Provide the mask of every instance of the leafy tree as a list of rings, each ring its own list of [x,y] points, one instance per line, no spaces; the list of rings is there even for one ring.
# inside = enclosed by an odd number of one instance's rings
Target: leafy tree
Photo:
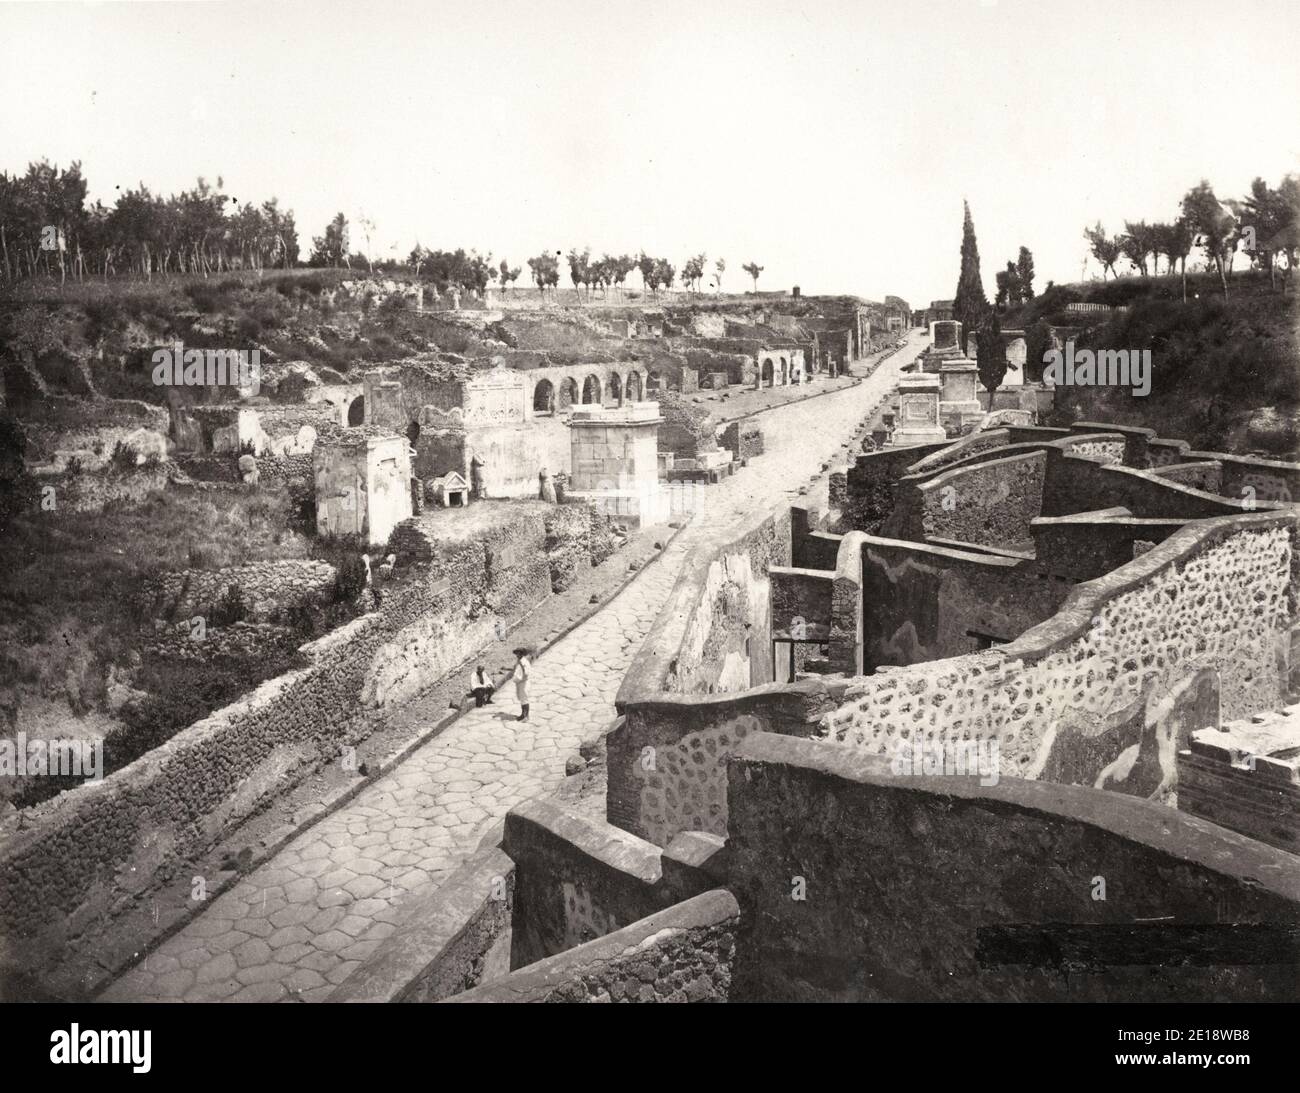
[[[660,284],[669,289],[673,287],[676,270],[666,259],[659,259],[657,262],[657,268],[656,275]]]
[[[693,291],[698,293],[700,284],[704,276],[705,264],[708,256],[702,253],[687,259],[682,270],[682,279],[684,284]]]
[[[1183,215],[1194,235],[1196,245],[1200,245],[1219,273],[1225,300],[1228,295],[1228,279],[1230,255],[1235,246],[1238,223],[1232,211],[1219,201],[1208,181],[1203,180],[1184,195],[1181,205]]]
[[[1016,267],[1021,302],[1028,302],[1034,298],[1033,284],[1034,272],[1034,263],[1031,251],[1026,246],[1020,246]]]
[[[327,226],[324,235],[313,239],[313,252],[311,258],[311,264],[336,267],[345,262],[350,269],[349,250],[349,226],[344,214],[340,211]]]
[[[589,294],[594,275],[591,261],[591,253],[590,248],[586,248],[580,253],[573,247],[567,256],[571,280],[576,290],[580,285],[586,287]]]
[[[1026,374],[1025,379],[1027,383],[1031,373],[1036,376],[1041,374],[1047,352],[1053,348],[1053,339],[1050,325],[1043,318],[1039,318],[1026,330]]]
[[[1243,229],[1249,231],[1254,244],[1246,247],[1253,263],[1268,270],[1271,288],[1276,288],[1277,256],[1282,253],[1288,255],[1288,272],[1294,264],[1294,252],[1297,246],[1297,223],[1300,219],[1300,180],[1288,174],[1277,189],[1271,189],[1259,176],[1252,181],[1249,195],[1240,205]]]
[[[715,263],[715,283],[716,291],[720,294],[722,276],[726,268],[726,263],[724,258],[718,258]]]
[[[641,275],[643,284],[647,290],[657,295],[660,281],[658,275],[658,264],[656,259],[652,258],[642,251],[637,261],[637,267]]]
[[[521,273],[521,268],[517,267],[510,267],[506,259],[502,258],[499,267],[499,276],[503,291],[508,289],[509,284],[517,280]]]
[[[1144,220],[1136,222],[1125,221],[1125,233],[1118,238],[1121,252],[1140,273],[1144,277],[1149,276],[1147,257],[1155,252],[1156,236],[1151,227]]]
[[[557,287],[559,282],[559,255],[545,252],[526,261],[531,273],[533,282],[538,288],[540,294],[545,298],[545,292],[548,287]]]
[[[742,266],[743,271],[750,275],[753,281],[754,287],[754,292],[757,293],[757,283],[759,276],[764,268],[756,263],[751,261],[751,262]]]
[[[1085,228],[1084,235],[1089,242],[1092,255],[1102,267],[1104,281],[1107,270],[1115,277],[1115,264],[1121,256],[1122,252],[1120,241],[1109,237],[1099,221],[1094,228]]]
[[[964,215],[961,251],[961,264],[958,283],[954,299],[954,318],[962,324],[963,338],[967,331],[979,328],[989,308],[981,280],[978,247],[972,219],[968,204],[963,200]]]
[[[1002,310],[1006,305],[1015,306],[1021,299],[1021,289],[1017,267],[1014,262],[1008,261],[1005,269],[996,273],[995,278],[997,289],[994,302],[996,310]]]

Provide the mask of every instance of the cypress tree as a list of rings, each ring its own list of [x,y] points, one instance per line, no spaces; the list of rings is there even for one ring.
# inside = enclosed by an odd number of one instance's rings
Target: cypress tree
[[[963,200],[964,216],[960,274],[954,301],[954,318],[962,324],[962,345],[971,332],[978,331],[989,308],[981,280],[978,249],[971,215],[968,204]]]

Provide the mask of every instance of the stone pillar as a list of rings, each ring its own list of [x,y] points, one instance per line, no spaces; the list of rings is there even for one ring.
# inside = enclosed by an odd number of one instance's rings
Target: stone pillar
[[[924,444],[940,442],[948,438],[940,423],[939,414],[940,392],[940,376],[930,373],[915,373],[902,376],[897,387],[900,403],[899,424],[892,437],[893,445]]]
[[[664,518],[664,496],[659,489],[657,433],[661,420],[658,403],[646,402],[611,408],[589,405],[575,408],[567,424],[571,430],[571,471],[566,495],[586,498],[604,512],[644,524],[661,522]]]

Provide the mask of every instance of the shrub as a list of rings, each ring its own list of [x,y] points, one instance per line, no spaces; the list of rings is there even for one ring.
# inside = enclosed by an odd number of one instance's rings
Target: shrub
[[[356,599],[366,585],[366,572],[365,565],[358,554],[349,554],[342,559],[336,571],[334,594],[334,602],[349,603]]]
[[[110,458],[112,465],[119,470],[134,470],[139,463],[139,454],[133,446],[118,439],[115,445]]]
[[[247,612],[241,586],[233,581],[227,588],[222,598],[213,609],[211,621],[214,626],[228,626],[245,619]]]

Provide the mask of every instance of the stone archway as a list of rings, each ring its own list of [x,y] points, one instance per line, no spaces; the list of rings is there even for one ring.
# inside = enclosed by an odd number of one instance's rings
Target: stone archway
[[[582,390],[582,404],[601,404],[601,387],[599,378],[594,375],[589,375],[584,382]]]
[[[617,406],[621,406],[623,402],[623,391],[621,377],[616,373],[611,373],[608,378],[608,384],[607,388],[608,398],[606,401],[608,405]]]
[[[544,415],[553,414],[556,409],[556,394],[554,386],[549,379],[542,378],[535,386],[533,397],[533,411],[535,415]]]
[[[363,425],[365,420],[365,411],[364,396],[358,396],[348,405],[347,416],[347,426],[356,426]]]
[[[569,377],[560,382],[558,406],[561,411],[568,410],[574,403],[580,403],[580,393],[576,379]]]
[[[633,402],[639,402],[643,399],[641,378],[639,372],[633,371],[628,374],[625,389],[625,394],[628,401]]]
[[[781,384],[789,383],[790,378],[788,362],[785,356],[779,357]]]
[[[760,371],[760,386],[767,386],[769,387],[773,385],[773,363],[771,357],[765,357],[762,361]]]

